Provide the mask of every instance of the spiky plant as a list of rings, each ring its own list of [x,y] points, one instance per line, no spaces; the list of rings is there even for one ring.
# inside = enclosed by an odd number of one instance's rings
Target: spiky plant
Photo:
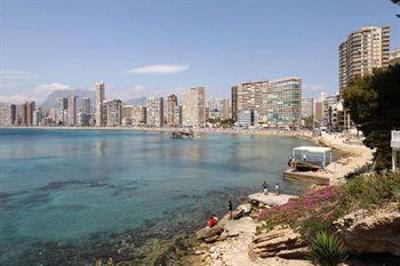
[[[318,232],[312,240],[312,245],[311,252],[309,258],[311,260],[317,265],[326,266],[336,266],[346,260],[347,256],[342,243],[332,234],[327,232],[322,231]]]

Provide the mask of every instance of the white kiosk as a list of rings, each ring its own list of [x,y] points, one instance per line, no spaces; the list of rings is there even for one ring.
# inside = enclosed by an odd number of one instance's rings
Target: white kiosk
[[[393,172],[396,171],[397,159],[397,152],[399,152],[400,150],[400,131],[396,131],[394,130],[392,131],[391,132],[391,139],[392,157],[392,170]]]

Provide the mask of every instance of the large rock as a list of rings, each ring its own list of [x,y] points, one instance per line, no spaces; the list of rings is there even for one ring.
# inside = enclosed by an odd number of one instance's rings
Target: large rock
[[[338,234],[344,242],[345,247],[349,252],[360,253],[389,253],[396,256],[400,256],[400,212],[395,203],[383,209],[376,210],[371,213],[364,210],[360,210],[356,212],[347,215],[341,219],[334,222],[334,225]]]
[[[250,247],[250,256],[255,257],[267,258],[270,257],[278,257],[288,259],[302,259],[309,253],[309,249],[299,233],[295,232],[289,227],[277,226],[270,231],[266,233],[261,234],[255,237]]]
[[[242,210],[243,210],[243,214],[246,215],[247,215],[251,212],[252,208],[252,205],[249,203],[244,203],[246,204],[242,204],[237,207],[237,210],[241,211]]]
[[[221,234],[224,230],[224,228],[218,225],[215,226],[210,228],[211,227],[207,227],[203,228],[196,233],[196,238],[199,240],[203,240],[207,239],[207,242],[212,242],[216,240]],[[216,235],[216,239],[215,237]]]

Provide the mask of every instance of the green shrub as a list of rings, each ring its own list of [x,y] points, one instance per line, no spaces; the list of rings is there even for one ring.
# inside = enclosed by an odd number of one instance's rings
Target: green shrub
[[[347,256],[342,244],[333,234],[322,231],[319,231],[315,236],[312,241],[311,252],[309,257],[316,265],[327,266],[335,266],[345,261]]]

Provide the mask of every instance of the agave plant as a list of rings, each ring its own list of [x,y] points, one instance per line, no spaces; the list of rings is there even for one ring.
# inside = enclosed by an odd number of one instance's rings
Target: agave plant
[[[346,260],[347,256],[342,243],[332,234],[327,232],[321,231],[316,234],[312,241],[312,247],[309,259],[313,261],[316,265],[327,266],[336,266],[341,263],[342,263]]]

